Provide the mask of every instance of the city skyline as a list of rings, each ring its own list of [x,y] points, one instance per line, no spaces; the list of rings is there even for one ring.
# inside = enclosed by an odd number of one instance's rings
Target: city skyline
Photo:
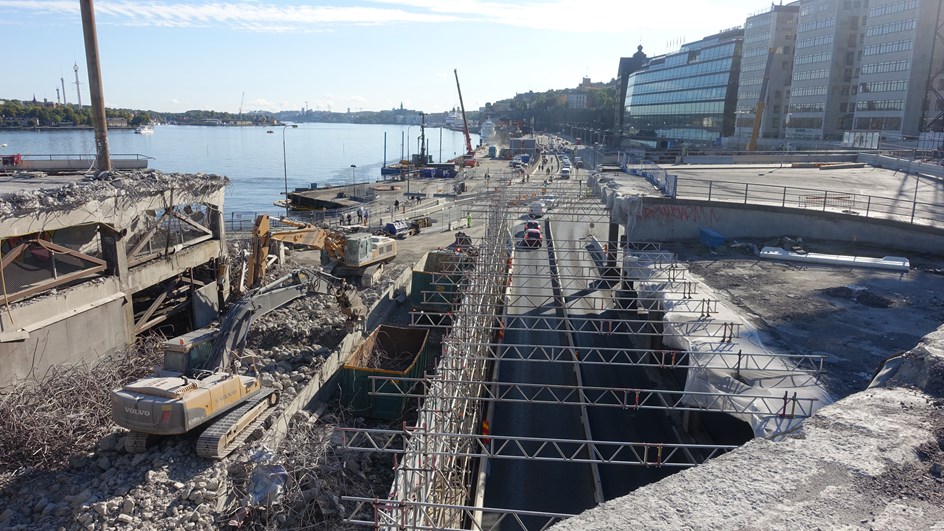
[[[437,113],[459,105],[452,69],[457,69],[467,110],[523,92],[575,88],[586,75],[595,82],[615,79],[620,56],[631,55],[639,44],[651,56],[677,48],[681,44],[743,23],[748,15],[771,8],[764,0],[677,0],[652,6],[602,0],[534,2],[505,2],[421,0],[383,0],[325,3],[244,2],[240,3],[100,1],[94,3],[106,106],[167,112],[198,109],[233,112],[298,110],[304,108],[337,112],[392,109],[401,106]],[[83,104],[90,101],[78,1],[69,0],[0,0],[0,26],[5,49],[17,49],[16,76],[6,76],[2,98],[57,101],[64,78],[66,102],[77,103],[73,65],[78,65]]]

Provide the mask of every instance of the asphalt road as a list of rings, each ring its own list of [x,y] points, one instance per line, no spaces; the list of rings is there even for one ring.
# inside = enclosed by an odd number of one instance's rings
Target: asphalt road
[[[593,481],[590,467],[584,464],[515,459],[492,459],[486,487],[485,505],[489,507],[576,514],[594,506]],[[502,402],[495,405],[491,432],[497,435],[562,438],[583,440],[585,436],[580,416],[580,408],[574,406]],[[513,276],[512,293],[531,296],[545,301],[531,310],[512,308],[508,314],[558,315],[547,280],[549,276],[547,247],[517,250],[515,262],[516,267],[538,272],[533,274]],[[576,385],[576,377],[573,365],[556,363],[542,364],[508,360],[499,362],[498,381],[508,382]],[[566,339],[562,334],[548,331],[508,329],[505,334],[504,343],[522,345],[547,344],[566,344]],[[528,528],[543,526],[546,522],[540,519],[524,519]],[[503,529],[521,529],[516,523],[507,522]],[[521,232],[520,223],[515,232]]]
[[[487,507],[575,514],[595,505],[591,465],[518,459],[493,459],[490,464],[485,501]],[[605,316],[617,317],[613,311],[594,308],[594,300],[610,295],[606,284],[575,282],[565,278],[602,272],[602,255],[590,236],[601,242],[606,240],[607,225],[572,221],[573,217],[552,209],[542,224],[546,238],[550,235],[555,248],[555,270],[565,279],[561,283],[563,296],[574,300],[566,311],[572,320]],[[498,402],[495,406],[491,432],[496,435],[585,439],[587,435],[581,418],[582,408],[578,406]],[[669,419],[663,412],[650,410],[634,411],[608,407],[590,407],[586,410],[593,440],[676,442]],[[553,298],[548,248],[546,244],[538,249],[517,249],[511,295],[528,295],[534,308],[509,308],[509,315],[563,315]],[[506,360],[500,362],[498,378],[501,382],[556,384],[574,386],[578,383],[574,365],[565,363],[541,363]],[[604,499],[613,499],[670,474],[677,469],[612,464],[598,466]],[[584,386],[655,388],[641,369],[623,366],[577,365]],[[504,343],[519,345],[569,345],[563,332],[507,329]],[[575,332],[573,338],[576,347],[627,347],[633,336]],[[579,187],[575,179],[568,182],[555,182],[553,186],[559,194],[575,193]],[[523,519],[528,528],[539,528],[547,521],[539,519]],[[523,218],[516,220],[516,239],[520,240]],[[503,529],[519,529],[518,523],[508,523]]]

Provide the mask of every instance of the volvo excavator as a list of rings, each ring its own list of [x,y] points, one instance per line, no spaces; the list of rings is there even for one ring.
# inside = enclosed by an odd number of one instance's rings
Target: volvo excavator
[[[196,454],[208,458],[223,458],[246,440],[255,429],[263,424],[278,403],[279,395],[276,390],[264,387],[257,367],[251,363],[247,374],[242,373],[239,359],[253,320],[310,293],[334,294],[350,324],[362,322],[366,317],[366,309],[355,289],[343,280],[318,271],[297,270],[263,287],[250,291],[232,306],[222,319],[218,329],[204,328],[165,342],[163,368],[158,373],[131,383],[112,391],[112,416],[115,423],[132,431],[125,439],[126,450],[133,453],[143,452],[155,436],[176,435],[202,429],[196,444]]]
[[[335,230],[282,218],[278,222],[293,228],[279,231],[271,231],[268,214],[261,214],[256,219],[253,233],[248,271],[249,285],[255,286],[264,275],[269,246],[273,240],[289,244],[323,251],[332,264],[331,274],[340,277],[362,280],[371,276],[381,265],[394,259],[397,255],[397,241],[389,237],[363,233],[346,234]]]

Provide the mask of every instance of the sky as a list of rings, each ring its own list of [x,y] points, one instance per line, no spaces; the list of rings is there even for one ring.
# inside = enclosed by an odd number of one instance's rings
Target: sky
[[[619,57],[632,55],[640,44],[649,57],[676,50],[678,46],[744,23],[746,16],[770,9],[770,0],[523,0],[495,1],[479,0],[177,1],[98,0],[94,5],[106,107],[176,112],[196,109],[237,112],[313,109],[334,111],[383,110],[401,106],[436,113],[460,106],[453,70],[457,68],[466,110],[529,91],[575,88],[586,75],[594,82],[616,78]],[[0,77],[0,98],[55,100],[64,77],[67,103],[77,102],[74,67],[78,63],[82,104],[90,102],[79,0],[0,0],[0,50],[4,50],[5,70]]]

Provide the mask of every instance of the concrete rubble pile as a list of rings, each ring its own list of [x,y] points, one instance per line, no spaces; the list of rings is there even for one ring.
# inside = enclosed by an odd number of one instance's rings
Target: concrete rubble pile
[[[203,529],[228,527],[323,526],[334,529],[342,528],[341,495],[385,496],[392,480],[392,460],[365,453],[341,451],[334,429],[336,425],[364,425],[364,419],[354,418],[332,405],[328,414],[318,416],[302,410],[294,415],[288,436],[277,452],[262,463],[255,458],[261,451],[250,443],[219,462],[195,456],[193,437],[169,437],[139,455],[124,451],[124,431],[112,425],[95,448],[76,448],[66,467],[53,471],[26,468],[0,477],[0,529]],[[266,384],[282,391],[281,408],[304,388],[345,334],[345,318],[330,295],[311,295],[261,317],[252,326],[245,354],[253,354]],[[285,482],[253,498],[255,470],[273,466]],[[396,278],[392,267],[377,286],[361,292],[368,306],[379,299],[385,287]],[[273,279],[288,270],[283,266],[268,275]]]
[[[158,194],[174,189],[185,190],[194,196],[212,192],[229,184],[228,177],[212,174],[203,174],[165,173],[154,170],[124,171],[101,172],[58,187],[35,190],[26,190],[0,195],[0,215],[22,215],[38,211],[75,208],[91,202],[122,197],[132,198]]]

